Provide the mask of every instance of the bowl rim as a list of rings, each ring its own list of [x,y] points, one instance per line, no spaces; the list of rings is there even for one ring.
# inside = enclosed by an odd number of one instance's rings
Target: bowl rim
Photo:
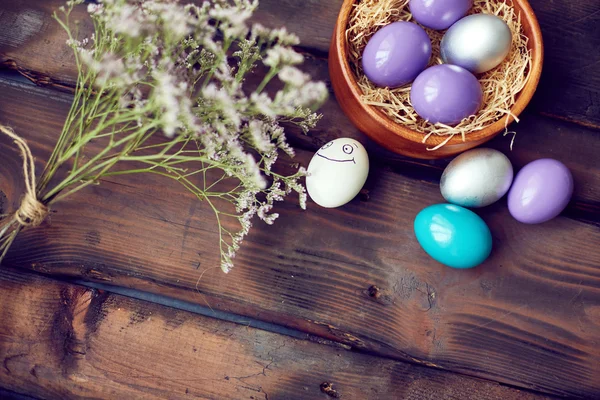
[[[528,47],[532,54],[532,60],[529,80],[518,94],[515,103],[510,109],[511,113],[504,116],[497,121],[480,130],[464,135],[464,141],[462,135],[454,134],[450,140],[443,136],[430,135],[426,144],[433,147],[444,142],[450,146],[468,142],[485,141],[494,137],[517,118],[529,103],[534,94],[539,82],[542,70],[544,53],[542,33],[536,16],[527,0],[509,0],[514,7],[515,2],[521,10],[521,18],[530,28]],[[405,127],[391,119],[376,107],[363,103],[361,99],[362,92],[358,86],[347,56],[347,44],[346,29],[351,11],[357,0],[344,0],[334,30],[334,39],[336,46],[338,60],[344,79],[348,84],[352,96],[361,109],[380,126],[384,126],[396,135],[415,143],[423,144],[424,134]]]

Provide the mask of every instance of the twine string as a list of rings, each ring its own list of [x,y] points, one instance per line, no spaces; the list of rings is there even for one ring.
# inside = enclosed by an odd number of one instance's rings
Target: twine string
[[[33,156],[30,149],[24,139],[20,137],[10,128],[6,126],[0,125],[0,131],[12,139],[19,149],[23,158],[23,172],[25,184],[25,192],[19,208],[15,214],[15,218],[19,224],[24,227],[31,226],[39,226],[45,219],[49,213],[48,207],[38,200],[36,193],[36,187],[35,168]]]

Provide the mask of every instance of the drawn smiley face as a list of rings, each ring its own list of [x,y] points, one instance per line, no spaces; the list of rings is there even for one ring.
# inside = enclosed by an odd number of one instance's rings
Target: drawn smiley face
[[[357,164],[353,153],[358,149],[358,145],[356,143],[348,141],[341,141],[335,140],[328,143],[321,147],[317,153],[318,156],[330,161],[334,162],[343,163],[350,163]]]
[[[351,138],[338,138],[326,144],[315,153],[310,162],[307,169],[306,185],[309,196],[316,203],[326,208],[338,207],[352,200],[359,192],[365,183],[369,172],[369,158],[366,150],[361,143]]]

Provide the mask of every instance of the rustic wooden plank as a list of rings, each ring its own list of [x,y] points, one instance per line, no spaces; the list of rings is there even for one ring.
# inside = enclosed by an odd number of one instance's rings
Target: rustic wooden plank
[[[594,127],[600,127],[600,68],[596,68],[600,60],[600,3],[596,0],[574,1],[564,0],[555,1],[531,0],[531,4],[539,19],[545,42],[545,64],[539,90],[530,107],[532,111]],[[70,49],[64,45],[66,37],[50,15],[64,0],[41,1],[37,0],[7,0],[0,5],[0,63],[19,70],[39,84],[61,87],[73,86],[76,74]],[[342,0],[323,1],[319,0],[300,1],[294,0],[262,0],[254,20],[270,27],[286,26],[299,35],[305,48],[320,56],[326,57],[333,28]],[[73,16],[82,22],[80,29],[82,35],[89,35],[92,28],[82,5]]]
[[[65,45],[67,37],[65,33],[52,17],[52,13],[65,2],[61,1],[33,1],[7,0],[0,5],[0,57],[0,64],[19,70],[23,74],[41,85],[53,85],[57,87],[66,89],[73,86],[77,76],[72,49]],[[74,11],[73,18],[81,21],[81,33],[93,32],[93,27],[89,19],[86,15],[85,6],[81,6]]]
[[[595,127],[600,128],[600,4],[597,0],[581,1],[571,1],[567,0],[551,1],[537,0],[531,2],[541,25],[545,46],[545,54],[544,71],[537,95],[534,100],[533,107],[546,114]]]
[[[4,268],[0,272],[0,352],[0,386],[17,393],[43,398],[163,398],[284,399],[344,398],[413,399],[435,398],[445,399],[542,399],[540,395],[520,391],[493,383],[433,369],[356,353],[339,348],[309,342],[199,315],[80,286],[68,284]],[[333,385],[329,391],[324,383]]]
[[[595,130],[579,129],[537,116],[531,110],[523,115],[521,124],[512,124],[510,129],[518,132],[513,159],[518,167],[533,159],[551,155],[564,161],[575,170],[577,176],[584,176],[583,185],[578,185],[579,190],[592,196],[584,202],[577,203],[570,210],[571,214],[580,218],[586,218],[590,209],[599,214],[598,194],[595,176],[588,166],[596,158]],[[32,23],[45,27],[40,33],[45,39],[43,43],[22,38],[28,35],[18,33],[19,29],[7,19],[5,24],[0,24],[0,30],[5,29],[4,47],[0,43],[0,59],[4,48],[7,57],[11,59],[10,64],[39,84],[45,84],[60,88],[68,88],[72,83],[75,72],[71,54],[64,44],[64,35],[48,17],[55,5],[51,2],[40,2],[29,0],[24,3],[12,3],[9,8],[13,12],[4,11],[0,18],[11,16],[13,21],[28,20],[34,14],[46,19],[44,23]],[[333,95],[322,110],[328,116],[308,138],[296,130],[292,136],[294,144],[313,151],[329,139],[341,136],[351,136],[367,142],[369,151],[379,160],[396,165],[403,169],[413,170],[418,165],[418,174],[423,175],[421,166],[428,166],[430,171],[426,176],[438,177],[448,160],[437,161],[433,163],[407,159],[388,152],[368,140],[352,125],[341,111]],[[258,13],[259,22],[267,23],[269,19],[273,19],[272,26],[278,25],[294,13],[308,12],[292,7],[293,2],[286,2],[280,7],[274,7],[263,2],[265,13]],[[309,56],[305,68],[317,79],[329,81],[326,60]],[[505,152],[508,151],[512,135],[507,138],[498,138],[489,145]],[[320,32],[320,20],[328,15],[328,7],[319,10],[319,16],[310,20],[317,24],[312,30]],[[76,18],[86,21],[84,9],[77,8]],[[25,17],[17,18],[20,7],[25,7]],[[275,16],[279,13],[288,16],[280,20]],[[290,8],[294,11],[286,14]],[[46,59],[50,55],[55,58]],[[22,67],[29,64],[29,68]]]
[[[508,155],[516,168],[520,168],[530,161],[540,158],[549,157],[559,159],[569,167],[577,178],[577,192],[569,211],[570,215],[583,219],[590,218],[593,223],[600,223],[597,218],[600,214],[600,170],[596,166],[597,155],[600,150],[597,130],[579,126],[537,115],[530,110],[522,114],[520,122],[511,124],[507,129],[511,132],[505,136],[501,135],[485,145],[501,151]],[[409,175],[432,182],[438,182],[443,170],[450,160],[449,159],[429,161],[417,160],[397,155],[382,148],[356,129],[342,112],[333,94],[321,109],[325,117],[308,135],[292,134],[291,138],[295,146],[314,151],[327,142],[338,137],[352,137],[364,143],[373,159],[382,164],[392,166]],[[328,80],[326,60],[310,57],[303,66],[315,79]]]
[[[491,228],[496,243],[493,255],[482,267],[468,271],[449,270],[428,258],[419,247],[412,233],[412,219],[423,206],[442,201],[435,178],[425,180],[399,169],[376,165],[367,186],[369,194],[337,210],[321,209],[312,203],[305,213],[290,201],[278,207],[283,217],[272,228],[258,224],[238,256],[236,268],[228,276],[213,268],[218,263],[216,226],[209,210],[172,183],[153,177],[123,177],[89,189],[56,206],[51,219],[41,227],[23,232],[6,260],[9,265],[22,266],[53,275],[66,275],[154,292],[310,332],[361,349],[549,393],[573,396],[597,396],[600,392],[600,324],[600,252],[591,244],[600,242],[600,228],[564,216],[540,226],[526,226],[513,221],[502,202],[480,212]],[[28,140],[39,161],[47,157],[67,110],[71,96],[5,79],[1,85],[0,116]],[[0,185],[14,208],[22,191],[19,156],[1,141]],[[592,148],[570,148],[560,141],[543,144],[547,155],[569,149],[583,154],[596,151],[597,141],[575,142]],[[589,165],[588,174],[575,173],[579,186],[587,187],[586,179],[598,179],[598,165]],[[311,153],[299,150],[298,161],[306,165]],[[576,203],[589,196],[595,192],[578,190]],[[569,139],[581,129],[564,132]]]

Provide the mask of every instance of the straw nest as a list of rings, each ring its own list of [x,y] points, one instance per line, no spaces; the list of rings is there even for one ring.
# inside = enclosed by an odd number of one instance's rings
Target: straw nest
[[[483,104],[478,113],[465,119],[455,126],[448,126],[440,123],[432,124],[419,117],[410,104],[410,84],[394,89],[377,87],[369,81],[362,70],[361,59],[364,48],[372,35],[384,26],[397,21],[414,21],[408,7],[408,0],[358,0],[351,13],[346,33],[349,61],[359,87],[362,91],[362,101],[380,109],[392,120],[424,135],[423,140],[424,144],[433,135],[448,137],[437,148],[444,145],[455,135],[461,135],[464,141],[467,135],[482,129],[510,113],[518,95],[527,82],[531,68],[532,58],[527,46],[528,40],[523,31],[520,16],[508,1],[475,0],[469,14],[484,13],[495,15],[506,21],[513,35],[511,51],[502,64],[492,70],[477,76],[481,84],[483,92]],[[432,54],[430,65],[443,64],[440,54],[440,43],[445,31],[437,31],[425,28],[432,41]]]

